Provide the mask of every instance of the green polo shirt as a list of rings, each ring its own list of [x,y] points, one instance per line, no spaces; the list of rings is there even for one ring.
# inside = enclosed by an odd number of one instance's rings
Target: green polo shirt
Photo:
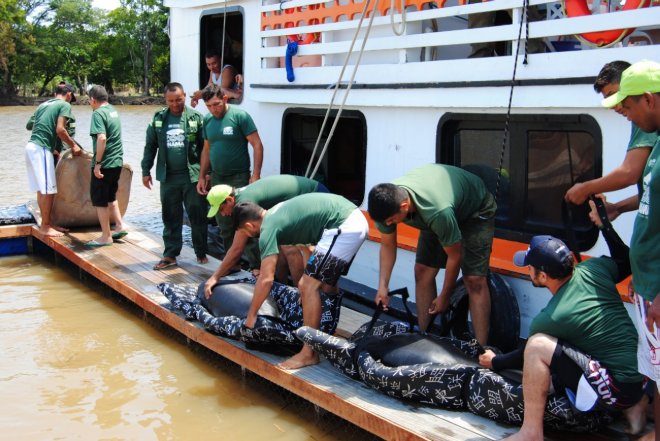
[[[311,193],[301,195],[287,201],[278,204],[268,210],[262,222],[259,241],[260,254],[262,259],[279,252],[279,246],[284,245],[311,244],[317,244],[324,230],[339,227],[351,214],[357,208],[356,205],[339,195],[327,193]]]
[[[29,141],[51,151],[56,149],[58,138],[56,131],[58,117],[63,117],[69,120],[74,120],[72,115],[71,106],[67,101],[57,98],[53,98],[41,104],[37,109],[31,119],[34,118],[31,129],[32,133]],[[30,122],[28,122],[28,127],[30,126]]]
[[[96,165],[97,137],[100,134],[106,134],[106,145],[101,164],[101,168],[115,168],[123,166],[123,150],[121,136],[121,127],[119,115],[112,105],[105,104],[95,110],[92,115],[90,130],[90,136],[92,137],[93,145],[92,167]]]
[[[250,157],[249,157],[247,136],[257,131],[256,125],[249,114],[241,109],[230,105],[227,111],[219,120],[209,113],[204,117],[203,132],[204,139],[208,141],[210,146],[210,160],[213,176],[216,180],[226,176],[249,172],[250,168]]]
[[[564,284],[552,298],[548,304],[534,319],[530,328],[530,335],[544,333],[563,340],[599,361],[621,382],[634,382],[641,381],[643,377],[637,372],[637,332],[619,296],[615,282],[618,276],[617,266],[612,259],[605,257],[589,259],[577,265],[570,280]]]
[[[403,223],[421,230],[430,230],[437,236],[440,243],[443,247],[452,245],[460,241],[462,237],[459,226],[462,222],[477,218],[479,215],[490,216],[495,213],[481,212],[488,197],[488,192],[481,178],[460,168],[442,164],[429,164],[417,168],[410,171],[403,176],[392,181],[392,183],[407,190],[416,208],[416,212],[410,217],[405,219]],[[396,225],[386,225],[377,222],[376,226],[381,233],[390,234],[396,232]]]
[[[318,182],[314,180],[299,176],[289,175],[276,175],[263,178],[247,186],[235,190],[235,195],[236,203],[245,202],[252,202],[260,206],[265,209],[269,209],[279,203],[303,194],[316,192],[318,187]]]

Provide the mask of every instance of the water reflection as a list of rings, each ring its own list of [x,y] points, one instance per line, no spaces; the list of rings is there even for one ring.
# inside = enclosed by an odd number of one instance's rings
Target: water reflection
[[[143,152],[146,128],[154,113],[161,106],[115,106],[120,114],[122,125],[122,135],[124,146],[124,160],[133,168],[133,175],[130,198],[127,212],[125,217],[127,221],[139,227],[158,234],[162,233],[162,226],[159,193],[159,183],[154,179],[154,187],[150,191],[142,185],[140,164]],[[24,148],[31,134],[24,126],[36,107],[28,106],[0,107],[0,117],[4,123],[3,135],[0,139],[0,148],[5,158],[0,163],[0,176],[2,176],[2,193],[0,197],[0,206],[17,205],[35,199],[35,195],[27,190],[28,186],[23,154]],[[76,140],[87,150],[91,151],[92,145],[89,133],[92,110],[90,106],[73,105],[73,113],[76,119]],[[189,241],[189,233],[185,233],[183,239]]]
[[[69,274],[43,260],[31,257],[0,258],[0,354],[0,387],[5,405],[0,415],[3,439],[40,440],[52,439],[119,440],[187,440],[211,438],[233,440],[315,440],[364,439],[364,435],[349,433],[334,424],[321,424],[315,420],[310,405],[299,407],[281,398],[284,392],[242,380],[238,369],[224,366],[219,369],[212,364],[225,363],[217,358],[208,362],[108,299],[71,278]]]

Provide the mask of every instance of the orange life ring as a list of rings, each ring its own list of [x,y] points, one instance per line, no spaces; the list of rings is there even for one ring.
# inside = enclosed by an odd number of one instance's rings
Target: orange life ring
[[[583,33],[575,36],[581,41],[601,47],[607,47],[617,43],[634,31],[634,28],[630,29],[621,29],[596,32]],[[575,17],[593,15],[586,0],[563,0],[562,4],[565,16],[570,17]],[[632,10],[647,7],[651,4],[651,0],[627,0],[624,6],[619,10]]]
[[[288,41],[292,41],[298,42],[299,45],[303,45],[308,44],[315,42],[319,40],[319,33],[308,33],[310,34],[306,34],[305,38],[302,38],[302,35],[298,35],[296,34],[287,36]]]

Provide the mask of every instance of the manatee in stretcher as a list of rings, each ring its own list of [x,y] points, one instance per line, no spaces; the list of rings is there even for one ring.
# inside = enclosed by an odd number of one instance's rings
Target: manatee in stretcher
[[[215,317],[234,316],[243,318],[246,317],[252,300],[255,285],[247,283],[218,283],[212,289],[212,296],[207,300],[204,294],[204,281],[198,286],[197,296],[203,306],[212,313]],[[273,317],[279,317],[279,311],[275,299],[269,295],[260,308],[258,314]]]

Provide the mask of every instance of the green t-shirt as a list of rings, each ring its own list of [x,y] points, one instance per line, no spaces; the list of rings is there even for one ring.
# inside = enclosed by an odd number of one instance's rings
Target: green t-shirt
[[[631,134],[627,151],[629,151],[640,148],[653,148],[657,141],[658,137],[657,133],[650,133],[642,131],[636,124],[631,122]],[[641,176],[637,184],[638,190],[638,194],[641,199],[643,190],[643,184]]]
[[[253,202],[265,209],[269,209],[279,203],[303,194],[316,192],[318,187],[318,182],[314,180],[299,176],[289,175],[276,175],[263,178],[247,186],[235,190],[236,203],[245,202]]]
[[[32,133],[30,139],[31,142],[47,149],[52,152],[57,146],[58,137],[56,131],[58,118],[62,117],[73,120],[71,106],[67,101],[57,98],[53,98],[43,103],[38,107],[33,116],[34,120],[32,127]]]
[[[412,217],[406,218],[403,222],[408,225],[421,230],[429,230],[434,232],[442,246],[450,246],[460,241],[462,237],[459,227],[461,223],[480,216],[491,217],[495,214],[494,204],[486,204],[490,199],[486,188],[482,180],[477,176],[460,168],[442,164],[429,164],[417,168],[410,171],[403,176],[394,180],[393,184],[406,188],[417,210]],[[378,230],[383,233],[390,234],[396,231],[396,225],[385,225],[381,223],[376,223]]]
[[[635,291],[651,302],[660,292],[660,138],[659,136],[644,169],[643,176],[644,191],[640,199],[640,203],[631,238],[630,257]]]
[[[181,115],[175,116],[168,112],[168,116],[164,122],[166,135],[167,167],[167,171],[168,183],[189,183],[190,181],[188,170],[188,159],[187,150],[185,142],[185,134],[181,122]]]
[[[530,327],[530,335],[544,333],[563,340],[599,361],[621,382],[632,382],[641,381],[642,377],[637,370],[637,332],[617,291],[615,281],[618,276],[617,264],[607,257],[589,259],[577,265],[572,278],[561,287],[548,304],[534,319]]]
[[[209,113],[204,117],[203,132],[204,139],[209,141],[210,149],[210,159],[213,176],[217,178],[250,171],[250,159],[247,144],[247,136],[258,130],[249,114],[243,110],[234,106],[229,106],[228,110],[220,120]]]
[[[101,164],[101,168],[115,168],[123,166],[123,151],[121,137],[121,127],[119,115],[112,105],[105,104],[93,111],[90,129],[90,136],[92,137],[93,147],[92,168],[96,163],[97,141],[97,134],[106,134],[106,145]]]
[[[279,245],[316,244],[321,237],[324,230],[336,228],[342,224],[357,207],[342,196],[329,193],[310,193],[298,196],[276,205],[268,210],[262,222],[259,241],[260,252],[262,259],[279,252]]]

